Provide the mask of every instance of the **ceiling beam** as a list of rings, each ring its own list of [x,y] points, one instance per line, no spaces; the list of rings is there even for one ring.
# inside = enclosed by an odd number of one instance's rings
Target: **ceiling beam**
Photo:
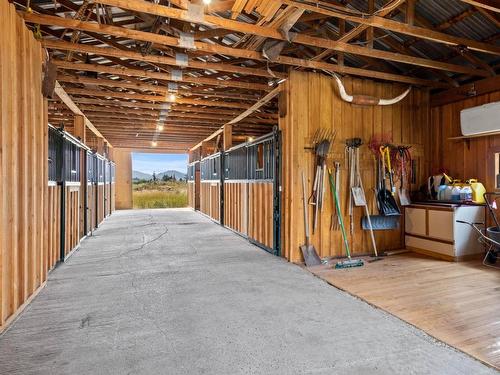
[[[256,83],[228,80],[221,80],[203,77],[194,77],[183,74],[180,80],[173,79],[171,74],[162,72],[154,72],[141,69],[133,69],[121,67],[111,67],[101,64],[94,64],[76,63],[59,60],[52,60],[53,63],[59,68],[84,71],[90,71],[99,73],[103,73],[150,78],[168,81],[176,83],[184,82],[186,83],[201,84],[222,87],[229,87],[249,90],[268,91],[272,88],[268,85]]]
[[[367,18],[346,15],[345,13],[290,0],[282,0],[282,3],[303,9],[367,25],[446,44],[463,45],[475,50],[500,56],[500,47],[470,39],[462,38],[391,20],[377,16]],[[166,6],[159,5],[141,0],[96,0],[100,3],[121,8],[185,21],[208,25],[214,25],[238,32],[282,40],[286,40],[279,30],[269,27],[256,25],[209,15],[204,15],[201,20],[192,16],[188,11],[176,9]],[[313,46],[336,49],[340,48],[344,52],[362,54],[370,50],[369,48],[353,46],[345,43],[301,34],[297,34],[292,42]],[[319,2],[328,7],[329,3]]]
[[[334,49],[343,52],[356,54],[420,66],[436,69],[481,76],[487,76],[488,72],[459,65],[439,62],[435,62],[431,60],[384,51],[355,46],[330,40],[302,35],[303,38],[322,40],[321,45],[312,44],[318,47]],[[176,38],[118,27],[68,19],[43,15],[24,13],[23,16],[27,22],[64,27],[95,31],[112,35],[146,41],[152,40],[159,44],[173,45],[179,47],[180,41]],[[430,86],[438,86],[443,87],[442,83],[399,75],[348,67],[341,67],[337,65],[285,56],[277,56],[274,62],[294,66],[316,69],[323,69],[336,72],[399,82]],[[205,43],[195,42],[196,48],[205,52],[225,55],[235,57],[264,61],[264,58],[260,52]],[[263,27],[266,31],[264,36],[279,39],[283,38],[279,32],[269,28]]]
[[[352,22],[359,23],[419,38],[428,40],[439,43],[458,46],[466,46],[470,49],[485,53],[496,55],[500,55],[500,47],[490,44],[481,42],[471,39],[463,38],[440,32],[391,20],[378,16],[372,16],[365,18],[359,16],[349,15],[344,12],[337,11],[332,8],[327,9],[329,3],[322,1],[317,1],[319,6],[308,5],[300,1],[292,0],[281,0],[286,4],[296,6],[296,7],[342,19]],[[98,0],[106,2],[121,1],[123,0]],[[349,7],[344,10],[350,11]],[[133,1],[143,1],[141,0],[130,0]]]
[[[150,62],[156,64],[162,64],[186,68],[190,68],[219,71],[238,74],[266,77],[272,77],[285,78],[287,74],[276,71],[245,67],[223,63],[216,63],[204,62],[190,58],[188,60],[187,65],[178,61],[177,59],[165,56],[149,55],[143,55],[136,52],[106,47],[98,47],[87,44],[69,43],[70,42],[44,39],[41,44],[46,48],[69,51],[83,52],[103,56],[114,57],[122,59],[124,58],[137,61]]]
[[[138,100],[149,101],[157,103],[175,103],[192,105],[203,106],[207,106],[229,108],[244,108],[247,107],[243,104],[235,102],[230,102],[214,101],[183,98],[178,98],[172,99],[168,96],[163,96],[120,92],[88,89],[70,88],[66,88],[66,93],[71,94],[104,97],[108,97],[133,100]]]

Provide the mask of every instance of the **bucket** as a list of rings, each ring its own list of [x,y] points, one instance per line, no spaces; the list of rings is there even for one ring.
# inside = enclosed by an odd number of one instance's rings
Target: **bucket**
[[[486,230],[487,237],[495,241],[500,243],[500,230],[495,226],[491,227],[488,227]]]

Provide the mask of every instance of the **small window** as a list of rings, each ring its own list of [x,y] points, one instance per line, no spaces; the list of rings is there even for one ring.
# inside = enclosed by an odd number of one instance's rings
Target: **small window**
[[[257,145],[256,160],[256,170],[263,170],[264,166],[264,145],[265,144],[261,143]]]

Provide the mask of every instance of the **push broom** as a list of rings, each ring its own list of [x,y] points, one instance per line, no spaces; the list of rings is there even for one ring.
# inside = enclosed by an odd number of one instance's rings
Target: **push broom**
[[[338,262],[336,263],[335,268],[338,269],[357,267],[364,265],[363,261],[359,259],[352,259],[346,233],[340,208],[338,195],[334,184],[339,182],[338,181],[334,182],[332,174],[331,169],[329,169],[329,176],[331,192],[335,202],[336,209],[339,214],[337,215],[343,238],[344,243],[346,250],[347,260]],[[339,168],[339,163],[335,163],[335,169]]]

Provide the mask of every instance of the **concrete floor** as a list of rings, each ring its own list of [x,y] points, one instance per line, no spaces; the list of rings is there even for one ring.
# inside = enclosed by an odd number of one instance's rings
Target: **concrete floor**
[[[47,286],[14,324],[0,339],[0,374],[281,374],[493,374],[498,373],[466,355],[434,340],[422,332],[387,314],[330,286],[301,268],[274,257],[196,213],[185,210],[118,211],[97,230],[66,263],[51,273]]]

